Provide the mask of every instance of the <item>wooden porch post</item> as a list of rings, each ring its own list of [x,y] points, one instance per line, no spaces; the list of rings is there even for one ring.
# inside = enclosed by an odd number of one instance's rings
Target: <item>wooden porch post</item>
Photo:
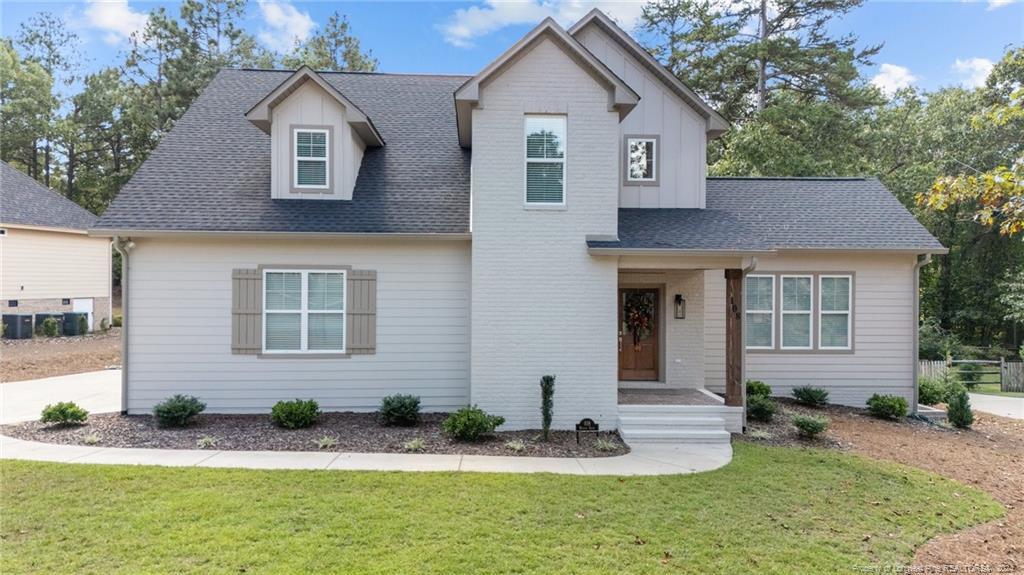
[[[743,304],[743,271],[739,269],[725,269],[726,285],[726,326],[725,337],[726,341],[725,400],[725,405],[732,406],[743,406],[742,368],[743,352],[742,313],[744,313]]]

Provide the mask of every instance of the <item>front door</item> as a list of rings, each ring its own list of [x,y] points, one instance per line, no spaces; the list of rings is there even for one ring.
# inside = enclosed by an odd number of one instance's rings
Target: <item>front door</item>
[[[619,379],[623,381],[657,381],[659,377],[659,290],[655,288],[620,288],[619,293]]]

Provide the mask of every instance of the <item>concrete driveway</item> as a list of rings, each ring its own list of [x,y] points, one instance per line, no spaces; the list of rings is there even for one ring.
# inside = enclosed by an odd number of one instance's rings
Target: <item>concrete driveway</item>
[[[1017,419],[1024,419],[1024,398],[1008,397],[984,394],[970,393],[969,395],[971,406],[974,410]]]
[[[42,410],[46,405],[63,401],[72,401],[92,413],[116,412],[121,410],[120,370],[104,370],[78,374],[18,382],[0,384],[0,424],[38,419]]]

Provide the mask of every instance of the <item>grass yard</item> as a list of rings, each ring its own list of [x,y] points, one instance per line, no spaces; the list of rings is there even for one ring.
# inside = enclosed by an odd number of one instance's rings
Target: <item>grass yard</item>
[[[980,383],[970,392],[977,393],[1010,397],[1024,398],[1024,392],[1005,392],[1001,391],[999,383]]]
[[[910,563],[916,547],[935,535],[1001,517],[1004,508],[985,493],[927,472],[832,451],[766,447],[737,442],[734,462],[722,469],[698,475],[639,478],[490,474],[223,470],[54,464],[1,460],[0,572],[128,572],[263,573],[267,572],[480,573],[850,572],[860,567]]]

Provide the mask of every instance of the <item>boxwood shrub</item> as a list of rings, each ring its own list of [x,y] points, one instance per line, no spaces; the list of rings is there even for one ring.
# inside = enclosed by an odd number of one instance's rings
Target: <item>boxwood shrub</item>
[[[905,417],[908,411],[908,404],[905,398],[896,395],[874,394],[867,400],[868,410],[870,414],[876,417],[884,419],[899,419]]]
[[[756,380],[747,380],[746,384],[747,386],[747,396],[750,397],[755,396],[770,397],[772,394],[772,389],[769,385],[762,381]]]
[[[492,433],[496,428],[505,422],[504,417],[491,415],[476,406],[469,406],[461,409],[449,415],[442,423],[442,427],[445,432],[456,439],[464,441],[474,441],[485,435]]]
[[[378,412],[378,417],[381,423],[385,425],[402,426],[413,426],[417,424],[419,420],[420,408],[420,397],[406,394],[396,394],[383,398]]]
[[[202,402],[195,396],[176,394],[157,404],[152,410],[159,426],[164,427],[183,427],[189,424],[193,417],[205,410],[206,404]]]
[[[311,399],[307,400],[296,399],[291,401],[279,401],[272,407],[271,418],[274,424],[280,427],[288,429],[296,429],[309,427],[316,423],[321,413],[317,402]]]
[[[59,403],[48,405],[41,412],[41,423],[54,423],[60,425],[64,425],[84,423],[88,416],[88,412],[73,402],[59,402]]]
[[[797,429],[799,435],[804,438],[813,439],[828,428],[830,420],[825,417],[801,415],[796,415],[792,417],[792,423]]]
[[[747,397],[747,413],[749,418],[761,422],[770,422],[773,418],[778,409],[776,403],[768,397],[763,395],[752,395]]]

